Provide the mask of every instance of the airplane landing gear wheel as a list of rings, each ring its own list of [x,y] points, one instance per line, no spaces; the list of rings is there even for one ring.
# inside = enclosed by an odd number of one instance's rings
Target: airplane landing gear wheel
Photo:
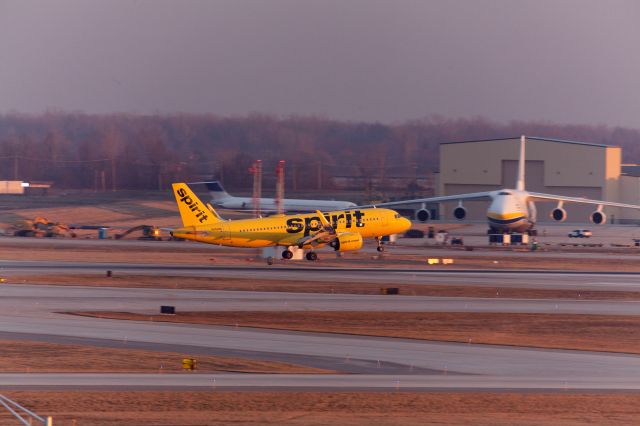
[[[282,252],[282,258],[285,259],[292,259],[293,255],[293,252],[287,249]]]
[[[269,256],[267,259],[267,264],[269,265],[273,265],[274,261],[273,257]]]
[[[382,251],[383,253],[385,249],[384,246],[380,245],[377,247],[377,251],[382,253]]]
[[[316,261],[317,259],[317,254],[314,252],[308,252],[306,255],[306,259],[310,261]]]

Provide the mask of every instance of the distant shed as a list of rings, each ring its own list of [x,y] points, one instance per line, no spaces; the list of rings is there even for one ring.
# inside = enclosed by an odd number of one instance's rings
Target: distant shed
[[[35,182],[13,181],[0,181],[0,194],[11,195],[46,195],[53,184],[50,182]]]
[[[5,180],[0,182],[0,194],[8,194],[21,195],[25,193],[24,182],[20,181],[9,181]]]

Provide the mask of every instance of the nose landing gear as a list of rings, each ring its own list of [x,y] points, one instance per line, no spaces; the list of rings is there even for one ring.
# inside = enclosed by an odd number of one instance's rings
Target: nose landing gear
[[[305,256],[308,261],[316,261],[318,258],[316,253],[312,251],[309,252],[305,255],[307,256]]]
[[[385,249],[382,243],[382,241],[381,237],[375,237],[375,240],[377,244],[377,246],[376,250],[381,253],[384,252]]]

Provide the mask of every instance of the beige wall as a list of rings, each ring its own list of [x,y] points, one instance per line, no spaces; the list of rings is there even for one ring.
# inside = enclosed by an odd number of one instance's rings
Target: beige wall
[[[620,181],[620,201],[624,203],[633,204],[640,204],[640,178],[633,176],[621,176]],[[622,218],[624,220],[636,221],[640,220],[640,211],[628,209],[620,209],[624,211]]]
[[[526,150],[526,189],[536,192],[607,200],[634,203],[640,203],[640,185],[637,178],[621,179],[621,148],[537,139],[527,139]],[[493,190],[505,187],[514,188],[519,154],[519,138],[510,139],[455,143],[444,143],[440,145],[440,166],[439,193],[443,195]],[[595,206],[565,204],[569,222],[586,223],[590,213],[595,210]],[[640,219],[640,214],[625,209],[605,208],[608,217]],[[486,203],[465,203],[469,210],[471,219],[483,219],[486,211]],[[550,210],[555,207],[555,203],[536,203],[539,221],[546,221]],[[446,219],[451,213],[451,202],[440,209]]]
[[[526,147],[526,161],[544,161],[544,186],[601,186],[605,178],[615,174],[615,159],[607,162],[607,150],[620,152],[620,148],[615,147],[605,148],[601,147],[539,140],[528,140]],[[487,185],[498,185],[502,183],[502,160],[517,161],[519,156],[519,139],[462,143],[440,144],[441,167],[440,171],[442,183],[451,184],[467,184],[471,182]],[[620,161],[617,157],[617,174],[620,174]]]

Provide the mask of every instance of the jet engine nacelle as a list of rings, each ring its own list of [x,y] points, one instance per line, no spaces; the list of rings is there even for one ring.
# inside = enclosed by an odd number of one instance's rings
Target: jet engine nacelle
[[[567,213],[566,212],[563,208],[559,207],[557,207],[552,210],[550,214],[550,217],[556,221],[560,222],[564,222],[565,221],[567,217]]]
[[[357,233],[342,233],[337,236],[335,240],[330,243],[330,246],[334,248],[335,251],[341,251],[339,252],[354,250],[358,250],[362,248],[363,244],[363,240],[361,234]]]
[[[590,216],[590,221],[595,224],[597,225],[604,224],[606,221],[606,215],[604,212],[600,211],[594,211]]]
[[[420,209],[415,212],[415,219],[421,222],[426,222],[430,220],[431,219],[431,215],[429,211],[425,209]]]
[[[467,213],[467,210],[462,206],[457,206],[453,211],[453,215],[456,219],[461,220],[462,220],[466,217]]]

